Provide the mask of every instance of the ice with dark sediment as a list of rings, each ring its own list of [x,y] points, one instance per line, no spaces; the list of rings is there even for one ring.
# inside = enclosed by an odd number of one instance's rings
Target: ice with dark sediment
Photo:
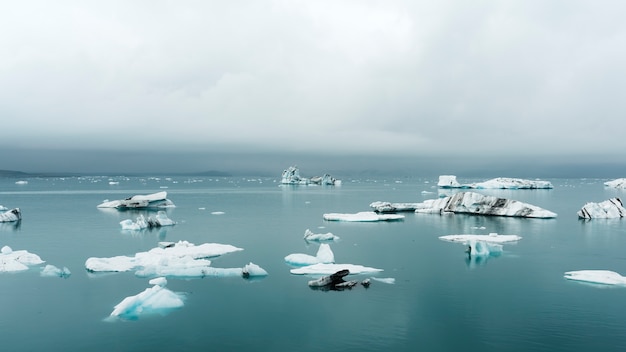
[[[314,233],[308,229],[305,232],[304,237],[303,237],[305,241],[312,242],[313,242],[336,241],[340,239],[339,236],[337,236],[330,232],[326,233]]]
[[[7,210],[2,213],[0,213],[0,222],[13,222],[21,220],[21,210],[18,208],[12,208],[14,209]]]
[[[154,217],[150,216],[147,218],[142,215],[138,216],[135,221],[130,219],[126,219],[120,222],[120,224],[123,230],[130,230],[134,231],[141,230],[149,228],[154,228],[166,226],[172,226],[177,224],[167,216],[166,212],[161,210]]]
[[[604,182],[604,185],[607,187],[615,188],[620,189],[626,189],[626,178],[618,178],[620,179],[615,179],[610,181]]]
[[[538,180],[532,180],[517,178],[500,177],[480,182],[468,184],[461,184],[456,180],[456,176],[452,175],[439,175],[438,187],[443,188],[455,188],[478,189],[552,189],[553,187],[552,183],[548,181]]]
[[[286,185],[307,185],[311,184],[320,185],[333,185],[337,186],[341,185],[341,180],[337,180],[329,174],[325,174],[322,176],[316,176],[309,178],[300,176],[300,172],[297,166],[291,166],[282,172],[281,179],[281,184]]]
[[[167,199],[167,192],[165,191],[155,193],[146,195],[136,195],[125,199],[112,201],[106,200],[96,207],[101,208],[130,209],[137,209],[148,208],[152,209],[165,208],[170,208],[175,207],[174,203],[171,200]]]
[[[582,209],[577,212],[578,217],[583,219],[602,218],[622,218],[626,216],[626,210],[623,205],[621,199],[616,197],[597,203],[590,202],[585,204]]]

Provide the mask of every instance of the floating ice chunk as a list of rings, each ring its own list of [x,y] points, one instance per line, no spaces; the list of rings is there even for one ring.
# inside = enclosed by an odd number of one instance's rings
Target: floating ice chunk
[[[555,218],[557,214],[533,205],[518,201],[479,194],[474,192],[460,192],[450,196],[437,199],[427,200],[421,203],[415,211],[417,213],[428,213],[435,214],[454,213],[484,215],[515,217],[542,218]]]
[[[0,251],[0,272],[12,272],[23,271],[28,270],[30,266],[38,265],[44,263],[38,255],[30,253],[25,250],[20,250],[14,251],[8,246],[4,246]]]
[[[372,277],[370,278],[376,281],[381,282],[388,284],[395,284],[395,278],[382,278]]]
[[[28,184],[28,181],[24,180],[19,180],[14,183],[17,185],[24,185]]]
[[[331,249],[329,245],[325,243],[321,243],[318,250],[316,256],[313,256],[306,254],[297,253],[291,254],[285,257],[285,261],[289,264],[297,266],[301,266],[310,265],[318,263],[334,263],[334,254]]]
[[[242,274],[244,278],[255,277],[261,277],[266,276],[268,275],[267,271],[262,268],[254,263],[250,262],[250,263],[245,265],[242,269]]]
[[[456,180],[456,176],[452,175],[441,175],[439,178],[438,187],[443,188],[459,188],[482,189],[552,189],[553,185],[548,181],[500,177],[481,182],[469,184],[461,184]]]
[[[623,276],[613,271],[603,270],[582,270],[578,271],[573,271],[565,272],[564,277],[569,280],[579,281],[584,282],[597,284],[612,285],[619,285],[623,286],[626,285],[626,277]]]
[[[609,187],[621,189],[626,189],[626,178],[621,178],[606,182],[603,184],[607,187]]]
[[[8,210],[8,208],[2,205],[0,205],[0,211],[4,211]]]
[[[121,200],[105,201],[96,207],[101,208],[133,209],[142,208],[166,208],[175,207],[174,203],[171,200],[167,199],[167,192],[165,191],[155,193],[146,195],[137,195]]]
[[[443,188],[460,188],[463,186],[456,180],[456,176],[452,175],[441,175],[440,177],[439,175],[438,187]]]
[[[71,274],[70,270],[66,267],[64,267],[61,269],[53,265],[47,265],[42,269],[41,274],[41,276],[46,277],[53,277],[68,278]]]
[[[143,215],[137,216],[135,223],[131,219],[127,219],[120,222],[123,230],[130,230],[134,231],[141,230],[149,228],[155,228],[165,226],[170,226],[175,225],[175,222],[167,217],[165,211],[158,211],[156,217],[151,217],[151,216],[146,219]]]
[[[331,221],[361,222],[368,222],[387,221],[400,220],[404,219],[404,215],[392,214],[379,214],[375,212],[360,212],[356,213],[331,213],[323,214],[324,220]]]
[[[215,211],[210,213],[213,215],[223,215],[226,213],[222,211]]]
[[[320,263],[311,265],[298,268],[289,270],[292,274],[303,275],[330,275],[339,271],[344,270],[349,270],[350,274],[359,274],[364,273],[379,272],[384,270],[375,268],[352,264],[335,264]]]
[[[329,232],[324,234],[316,234],[311,231],[307,228],[304,235],[304,239],[307,241],[315,241],[319,242],[324,241],[335,241],[339,239],[339,237]]]
[[[411,211],[415,211],[418,207],[420,203],[394,203],[381,201],[371,202],[370,207],[378,213],[390,213]]]
[[[155,286],[153,286],[136,295],[127,297],[115,306],[113,311],[109,316],[130,320],[138,319],[141,315],[156,314],[164,315],[174,310],[184,306],[184,295],[179,293],[175,293],[165,288],[167,282],[165,279],[161,280],[154,279],[149,282]]]
[[[440,236],[439,238],[442,240],[453,242],[469,243],[470,240],[497,243],[515,242],[522,239],[522,237],[517,235],[500,235],[496,233],[491,233],[487,235],[464,234]]]
[[[468,249],[469,255],[473,257],[476,256],[486,257],[489,256],[498,256],[502,253],[503,245],[499,244],[481,241],[471,240],[468,243],[469,248]]]
[[[21,212],[19,208],[13,208],[13,209],[3,212],[5,213],[0,213],[0,222],[12,222],[21,220]]]
[[[594,203],[590,202],[585,204],[582,209],[577,212],[578,217],[583,219],[600,218],[622,218],[626,216],[626,211],[620,198],[611,198],[611,199],[598,203]]]

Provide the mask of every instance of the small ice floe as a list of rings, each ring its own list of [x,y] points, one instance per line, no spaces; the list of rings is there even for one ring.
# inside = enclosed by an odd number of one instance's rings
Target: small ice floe
[[[557,214],[534,205],[528,204],[523,202],[492,196],[488,196],[473,192],[460,192],[453,195],[442,198],[427,200],[417,205],[415,213],[440,214],[453,213],[496,216],[535,218],[555,218]]]
[[[487,235],[466,234],[452,235],[441,236],[438,238],[445,241],[467,243],[472,240],[477,241],[481,241],[495,243],[501,243],[514,242],[518,241],[522,239],[522,237],[517,235],[501,235],[494,232]]]
[[[395,284],[395,278],[385,278],[371,277],[371,279],[376,281],[388,284]]]
[[[45,262],[37,255],[29,252],[25,250],[20,250],[14,251],[8,246],[4,246],[0,251],[0,272],[15,272],[28,270],[30,266],[33,266],[42,264]]]
[[[0,222],[12,222],[21,220],[21,210],[18,208],[14,208],[1,213],[0,214]]]
[[[321,234],[323,233],[318,234],[314,233],[308,229],[307,229],[304,234],[304,240],[307,241],[314,242],[335,241],[339,240],[339,236],[337,236],[329,232],[327,233]]]
[[[226,213],[222,211],[215,211],[210,213],[213,215],[223,215]]]
[[[380,213],[386,213],[407,212],[414,212],[418,208],[420,203],[394,203],[381,201],[371,202],[370,206],[375,212]]]
[[[315,264],[320,263],[334,263],[334,254],[331,249],[329,245],[325,243],[321,243],[317,252],[317,256],[313,256],[306,254],[296,253],[288,255],[284,258],[286,263],[295,266],[303,266]]]
[[[17,185],[24,185],[28,184],[28,181],[24,180],[19,180],[14,183]]]
[[[500,177],[481,182],[469,184],[461,184],[456,180],[456,176],[452,175],[439,175],[438,187],[443,188],[455,188],[478,189],[552,189],[553,185],[548,181]]]
[[[604,182],[604,186],[609,187],[620,189],[626,189],[626,178],[620,178],[610,181]]]
[[[61,269],[53,265],[46,265],[41,271],[41,273],[40,273],[42,277],[53,277],[68,278],[71,274],[70,270],[66,267],[64,267]]]
[[[109,181],[109,183],[107,184],[112,185],[119,185],[119,181]]]
[[[626,286],[626,277],[621,275],[616,272],[607,270],[582,270],[578,271],[573,271],[565,272],[564,277],[569,280],[577,281],[595,284],[608,285],[613,285]]]
[[[105,201],[97,206],[99,208],[132,209],[151,208],[168,208],[175,207],[174,203],[171,200],[167,199],[167,192],[165,191],[155,193],[146,195],[137,195],[121,200]]]
[[[405,215],[393,214],[379,214],[375,212],[371,211],[369,212],[347,213],[331,213],[323,214],[323,219],[329,221],[361,222],[369,222],[386,221],[403,220]]]
[[[184,306],[185,295],[181,293],[176,293],[166,288],[167,279],[160,277],[148,281],[153,286],[136,295],[127,297],[115,306],[110,316],[112,318],[118,318],[126,320],[137,320],[140,316],[151,315],[165,315]]]
[[[329,275],[337,272],[341,270],[348,270],[350,274],[357,274],[377,272],[384,271],[380,269],[359,265],[351,264],[339,264],[319,263],[315,264],[306,266],[299,268],[291,269],[290,272],[297,275]]]
[[[577,212],[578,217],[583,219],[602,218],[621,218],[626,217],[626,210],[623,206],[621,199],[616,197],[599,203],[595,203],[591,202],[585,204],[582,209]]]
[[[138,216],[134,222],[130,219],[127,219],[120,222],[120,224],[123,230],[131,230],[135,231],[150,228],[156,228],[166,226],[172,226],[176,224],[174,221],[168,218],[166,212],[161,210],[154,217],[150,216],[146,219],[143,215]]]

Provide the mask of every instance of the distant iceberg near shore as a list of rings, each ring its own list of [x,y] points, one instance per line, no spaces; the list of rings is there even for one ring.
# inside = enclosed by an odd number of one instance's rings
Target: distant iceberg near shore
[[[174,203],[171,200],[167,199],[167,192],[165,191],[155,193],[146,195],[137,195],[121,200],[114,200],[112,201],[106,200],[97,206],[99,208],[113,208],[122,210],[125,209],[157,208],[168,208],[175,207]]]
[[[553,185],[549,181],[521,179],[517,178],[510,178],[500,177],[481,182],[469,184],[461,184],[456,180],[456,176],[452,175],[439,175],[438,188],[455,188],[478,189],[552,189]]]
[[[286,185],[307,185],[311,184],[322,185],[332,185],[337,186],[341,185],[341,180],[338,180],[328,174],[324,174],[323,176],[316,176],[309,178],[301,177],[297,166],[291,166],[282,172],[281,179],[281,184]]]
[[[417,205],[416,213],[444,214],[449,213],[453,213],[483,215],[513,217],[540,218],[555,218],[557,214],[537,206],[514,200],[483,195],[475,192],[459,192],[459,193],[443,198],[427,200]]]
[[[607,187],[610,187],[620,189],[626,189],[626,178],[621,178],[606,182],[603,184]]]
[[[21,212],[20,208],[14,208],[1,213],[0,214],[0,222],[12,222],[21,220]],[[4,210],[5,209],[0,209],[0,210]]]
[[[626,216],[626,210],[623,206],[621,199],[616,197],[602,202],[596,203],[590,202],[585,204],[582,209],[577,212],[578,217],[583,219],[602,218],[622,218]]]

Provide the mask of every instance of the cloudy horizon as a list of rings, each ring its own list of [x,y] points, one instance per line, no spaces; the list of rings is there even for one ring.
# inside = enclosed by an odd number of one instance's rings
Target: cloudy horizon
[[[626,139],[619,134],[626,129],[626,101],[621,97],[626,76],[626,24],[621,17],[626,4],[618,1],[530,1],[430,2],[396,1],[259,1],[126,2],[30,1],[5,4],[0,15],[0,30],[11,35],[0,36],[0,113],[2,117],[0,169],[31,171],[119,172],[233,170],[283,168],[308,161],[326,169],[366,170],[371,167],[409,169],[401,163],[414,162],[444,173],[446,169],[470,170],[482,166],[525,171],[514,159],[538,168],[553,165],[566,169],[591,163],[619,173],[624,171]]]

